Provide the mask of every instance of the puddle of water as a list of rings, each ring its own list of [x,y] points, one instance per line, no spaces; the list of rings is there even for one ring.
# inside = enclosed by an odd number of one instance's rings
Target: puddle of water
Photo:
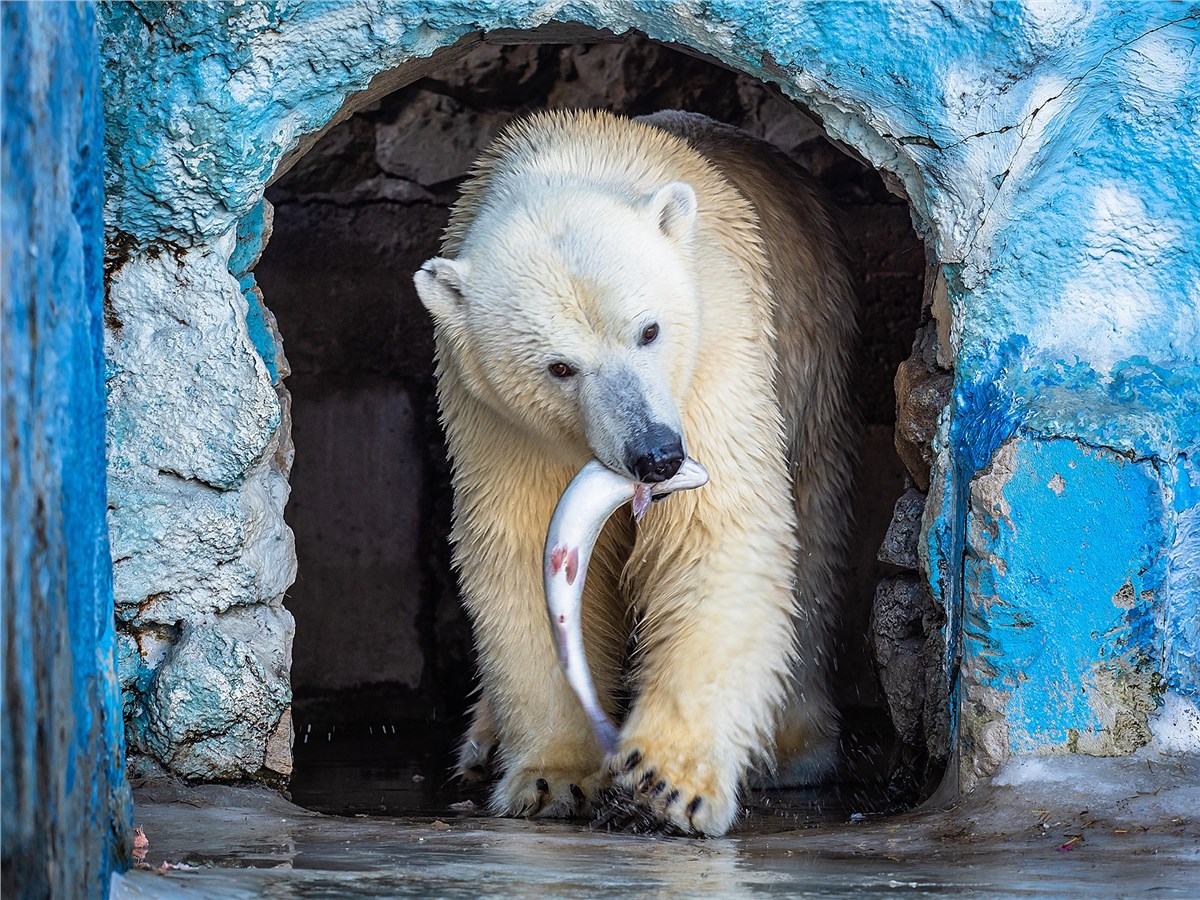
[[[336,815],[364,814],[373,816],[436,815],[447,812],[451,803],[469,799],[482,805],[485,795],[482,790],[462,790],[449,769],[457,733],[401,721],[370,724],[325,725],[301,722],[294,747],[294,773],[289,790],[294,803],[309,809]]]
[[[603,834],[577,825],[493,819],[337,818],[300,813],[276,801],[254,808],[229,806],[229,798],[211,797],[224,805],[199,807],[185,803],[139,804],[138,816],[152,842],[147,864],[156,866],[166,859],[198,867],[189,871],[134,871],[119,881],[113,897],[436,897],[457,898],[590,897],[608,895],[747,897],[753,896],[846,897],[885,892],[923,898],[967,891],[985,896],[1134,896],[1152,888],[1162,895],[1188,896],[1183,885],[1194,885],[1197,868],[1165,850],[1166,835],[1126,845],[1120,855],[1096,835],[1072,852],[1058,852],[1059,834],[1040,839],[1017,835],[1005,840],[933,829],[925,816],[855,826],[842,823],[769,834],[754,832],[713,840]]]
[[[290,788],[291,801],[305,808],[332,815],[409,816],[454,814],[450,805],[470,799],[481,810],[486,806],[487,790],[485,786],[463,786],[452,776],[449,761],[453,759],[458,732],[407,723],[393,723],[325,725],[301,722],[294,747],[295,769]],[[764,833],[845,821],[853,814],[874,815],[894,810],[885,788],[879,740],[852,755],[855,762],[837,785],[802,790],[750,792],[745,799],[746,814],[738,830]]]
[[[925,897],[964,893],[990,897],[1200,896],[1200,759],[1181,757],[1107,760],[1048,758],[1012,767],[1006,781],[978,791],[953,808],[882,816],[878,779],[857,781],[858,790],[751,794],[744,822],[727,838],[710,840],[612,834],[571,823],[499,819],[455,813],[449,805],[482,793],[462,793],[444,767],[454,736],[431,740],[429,732],[369,728],[361,733],[339,727],[325,739],[298,740],[293,798],[340,815],[322,815],[291,804],[267,789],[156,783],[135,791],[135,817],[151,841],[146,866],[114,880],[113,898],[373,898],[378,897],[529,898],[623,895],[675,897],[852,897],[871,893]],[[164,862],[186,864],[187,870],[153,871]]]

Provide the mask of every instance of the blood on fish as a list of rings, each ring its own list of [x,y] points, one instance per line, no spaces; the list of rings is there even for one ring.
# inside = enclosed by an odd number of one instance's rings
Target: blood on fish
[[[559,618],[559,623],[561,624],[565,624],[565,615],[560,615]]]
[[[560,546],[552,549],[550,560],[550,571],[552,575],[556,575],[562,567],[563,563],[566,558],[567,550],[566,546]]]
[[[578,548],[572,548],[566,558],[566,577],[569,585],[573,585],[576,576],[578,572],[579,562],[579,553]]]

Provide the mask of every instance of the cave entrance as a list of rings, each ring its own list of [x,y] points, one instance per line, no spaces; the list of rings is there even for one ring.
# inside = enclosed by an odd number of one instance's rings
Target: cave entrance
[[[627,116],[674,108],[700,112],[766,139],[800,162],[824,186],[844,232],[861,297],[859,346],[853,382],[862,418],[846,597],[836,645],[837,700],[844,718],[844,762],[837,785],[805,796],[791,806],[837,797],[856,810],[894,808],[928,796],[946,763],[928,736],[947,727],[949,699],[924,695],[925,673],[940,670],[940,624],[915,558],[933,425],[949,381],[938,365],[924,246],[913,230],[907,201],[889,191],[878,172],[829,139],[808,113],[769,85],[689,51],[640,37],[555,25],[546,30],[494,34],[468,48],[449,47],[414,68],[380,77],[372,98],[288,159],[266,196],[274,206],[274,233],[254,272],[286,342],[295,458],[286,520],[295,532],[300,574],[286,601],[296,621],[292,676],[296,730],[293,798],[320,811],[383,814],[437,811],[462,798],[448,781],[454,743],[465,728],[474,664],[469,626],[458,602],[447,541],[452,493],[434,393],[432,326],[412,287],[410,274],[439,250],[440,235],[469,164],[510,119],[537,108],[605,108]],[[909,401],[897,454],[896,383]]]

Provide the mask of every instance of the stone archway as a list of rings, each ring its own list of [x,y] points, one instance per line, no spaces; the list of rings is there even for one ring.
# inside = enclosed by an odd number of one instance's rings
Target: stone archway
[[[814,4],[784,11],[741,2],[689,7],[598,3],[463,5],[434,9],[415,6],[169,6],[150,19],[136,6],[113,5],[103,12],[107,138],[109,493],[123,681],[131,741],[180,773],[199,778],[274,777],[290,769],[288,687],[291,622],[281,598],[295,571],[291,537],[282,519],[291,456],[281,348],[251,275],[267,231],[262,191],[332,123],[490,32],[544,26],[557,16],[619,33],[631,28],[703,53],[779,87],[818,116],[827,131],[903,189],[936,263],[934,358],[956,365],[956,403],[938,425],[920,563],[946,616],[943,678],[965,686],[965,774],[988,773],[1009,753],[1071,747],[1118,753],[1142,741],[1160,683],[1181,696],[1196,689],[1195,631],[1181,611],[1187,588],[1172,549],[1186,539],[1195,509],[1196,388],[1172,373],[1197,370],[1200,327],[1188,298],[1196,261],[1184,251],[1199,204],[1187,150],[1177,146],[1197,62],[1179,49],[1195,19],[1168,20],[1165,9],[1045,12],[1039,5],[962,10],[948,20],[936,9]],[[1110,559],[1089,538],[1097,507],[1118,496],[1125,505],[1120,552]],[[1074,491],[1040,489],[1086,459],[1081,505],[1057,503]],[[1040,655],[1036,679],[1026,678],[1029,628],[1055,652]],[[1056,706],[1055,690],[1077,687],[1085,700]],[[1140,651],[1114,667],[1102,661],[1129,645]],[[1052,536],[1068,549],[1058,555],[1035,552]],[[1074,613],[1055,612],[1062,591],[1073,599]],[[1137,124],[1135,110],[1153,109],[1152,125]],[[1156,186],[1165,181],[1179,186],[1165,199]],[[1101,647],[1088,642],[1096,629],[1109,636]]]

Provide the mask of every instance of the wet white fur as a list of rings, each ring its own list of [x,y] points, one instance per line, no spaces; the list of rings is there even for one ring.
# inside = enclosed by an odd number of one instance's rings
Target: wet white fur
[[[417,289],[435,319],[440,400],[453,464],[455,517],[452,537],[463,596],[475,628],[482,692],[460,762],[467,769],[497,744],[503,773],[492,802],[501,814],[580,812],[571,784],[590,795],[610,777],[586,716],[558,667],[541,595],[541,540],[555,504],[576,471],[593,455],[610,464],[623,435],[611,433],[609,406],[619,399],[591,390],[614,367],[634,372],[654,417],[682,426],[688,454],[706,464],[711,483],[651,508],[636,531],[628,517],[614,516],[602,533],[588,574],[583,613],[587,651],[601,701],[612,716],[632,623],[637,633],[632,706],[622,726],[616,783],[635,792],[650,771],[667,789],[645,800],[662,819],[681,829],[721,835],[736,818],[738,790],[753,766],[788,765],[814,750],[827,753],[837,731],[823,662],[846,519],[849,462],[845,370],[854,317],[852,296],[828,218],[802,178],[765,145],[697,116],[670,113],[635,122],[600,113],[547,113],[511,128],[482,159],[453,214],[442,257],[416,274]],[[567,360],[579,374],[563,381],[546,372],[552,361]],[[636,339],[649,321],[661,326],[657,341],[640,347]]]

